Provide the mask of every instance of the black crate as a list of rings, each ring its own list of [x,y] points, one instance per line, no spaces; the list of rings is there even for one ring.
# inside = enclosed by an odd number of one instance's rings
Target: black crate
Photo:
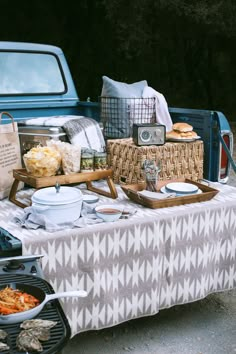
[[[156,101],[154,97],[150,98],[128,98],[106,97],[100,97],[101,109],[101,120],[103,124],[104,130],[103,130],[105,138],[116,139],[124,138],[128,138],[132,136],[132,128],[134,123],[138,124],[149,123],[156,123]]]

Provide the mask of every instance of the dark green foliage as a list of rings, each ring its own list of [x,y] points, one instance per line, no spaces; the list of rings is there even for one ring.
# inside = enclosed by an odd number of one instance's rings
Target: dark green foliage
[[[16,1],[0,0],[1,8],[0,16],[1,22],[1,33],[0,40],[28,41],[53,44],[61,47],[66,54],[76,85],[80,99],[84,101],[89,95],[93,100],[97,100],[102,88],[102,75],[106,75],[116,80],[130,82],[146,79],[151,86],[164,94],[170,106],[209,109],[214,109],[222,111],[232,120],[236,111],[234,101],[236,74],[235,64],[236,18],[236,5],[235,0],[200,0],[196,1],[182,0],[137,0],[133,1],[125,0],[78,0],[74,2],[58,0],[38,1]]]

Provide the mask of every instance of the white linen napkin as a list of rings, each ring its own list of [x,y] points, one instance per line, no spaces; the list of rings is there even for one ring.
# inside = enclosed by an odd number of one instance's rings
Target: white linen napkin
[[[142,196],[146,197],[150,199],[157,200],[169,198],[175,197],[176,195],[176,193],[164,193],[166,194],[159,192],[154,192],[146,190],[142,190],[144,191],[139,191],[138,194]]]
[[[97,217],[94,211],[95,203],[90,205],[87,203],[83,202],[82,206],[81,215],[78,219],[73,222],[69,222],[59,223],[58,224],[51,222],[51,220],[44,215],[36,212],[34,208],[30,207],[26,207],[20,215],[13,218],[13,221],[25,228],[30,229],[35,229],[42,228],[49,232],[53,232],[70,228],[74,228],[77,227],[81,228],[86,226],[103,222],[103,220]]]
[[[166,130],[167,132],[172,130],[172,127],[173,123],[171,117],[169,113],[168,106],[165,97],[160,93],[152,88],[153,87],[145,86],[143,90],[142,96],[143,98],[154,97],[156,100],[156,117],[157,123],[162,124],[166,126]]]

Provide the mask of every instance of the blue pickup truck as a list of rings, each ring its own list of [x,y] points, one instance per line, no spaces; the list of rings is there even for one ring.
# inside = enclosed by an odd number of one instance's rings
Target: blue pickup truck
[[[73,79],[64,54],[60,48],[54,46],[41,44],[10,42],[0,42],[0,70],[1,74],[0,85],[0,111],[7,111],[13,116],[15,120],[21,122],[26,119],[32,118],[62,115],[83,115],[94,119],[100,122],[100,102],[80,101],[74,84]],[[174,108],[170,107],[169,111],[173,122],[186,122],[192,125],[194,129],[204,142],[204,179],[226,183],[228,179],[230,164],[236,170],[235,165],[232,159],[233,141],[233,135],[228,121],[224,114],[220,112],[212,110],[204,110],[180,108]],[[22,129],[19,122],[19,134]],[[3,123],[8,121],[7,116]]]

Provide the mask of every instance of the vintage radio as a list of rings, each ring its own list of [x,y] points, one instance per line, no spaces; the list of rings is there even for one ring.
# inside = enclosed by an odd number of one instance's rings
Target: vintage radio
[[[165,125],[161,125],[156,123],[143,123],[141,124],[134,124],[133,127],[133,140],[135,144],[139,146],[146,145],[161,145],[165,144],[166,129]]]

